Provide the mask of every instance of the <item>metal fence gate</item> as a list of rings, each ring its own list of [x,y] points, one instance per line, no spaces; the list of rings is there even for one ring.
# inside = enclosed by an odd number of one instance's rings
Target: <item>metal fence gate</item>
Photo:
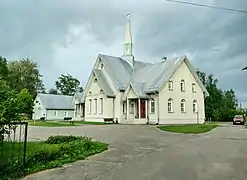
[[[13,177],[15,176],[19,176],[20,174],[24,174],[25,170],[26,153],[27,143],[27,135],[28,123],[26,122],[10,122],[6,123],[0,122],[0,177],[3,178],[11,173]]]

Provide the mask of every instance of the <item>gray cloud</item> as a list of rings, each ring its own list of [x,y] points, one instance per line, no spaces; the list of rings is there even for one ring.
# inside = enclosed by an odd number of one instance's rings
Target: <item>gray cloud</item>
[[[0,55],[10,58],[30,57],[37,61],[43,74],[46,86],[50,88],[58,76],[62,73],[69,73],[75,76],[85,83],[96,58],[98,53],[103,53],[120,56],[122,53],[122,45],[125,21],[124,13],[128,11],[132,12],[132,22],[134,39],[135,55],[138,59],[148,61],[159,61],[162,56],[169,56],[187,54],[191,59],[194,65],[203,71],[214,74],[219,80],[221,87],[225,89],[231,88],[235,89],[239,98],[244,101],[247,101],[247,97],[246,93],[247,85],[245,81],[247,74],[240,69],[247,64],[247,28],[246,24],[247,20],[247,14],[216,10],[185,5],[168,2],[162,0],[158,1],[147,0],[140,3],[140,1],[124,0],[115,1],[111,0],[103,1],[90,0],[92,1],[80,0],[69,1],[65,0],[55,0],[51,1],[47,0],[38,1],[28,0],[17,1],[11,0],[0,0],[0,20],[1,24],[0,31]],[[207,4],[246,10],[247,8],[247,2],[243,0],[236,1],[230,0],[208,0]],[[202,0],[194,0],[193,2],[206,4],[206,2]]]

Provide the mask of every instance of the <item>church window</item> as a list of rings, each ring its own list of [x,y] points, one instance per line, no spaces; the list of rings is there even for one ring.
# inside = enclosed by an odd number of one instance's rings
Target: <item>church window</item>
[[[185,90],[185,81],[183,80],[182,79],[180,84],[181,88],[181,91],[184,92]]]
[[[186,103],[184,99],[182,99],[181,102],[181,112],[184,113],[186,112],[185,107],[186,109],[185,105]]]
[[[192,92],[195,93],[196,91],[196,84],[194,83],[192,83]]]
[[[152,100],[150,102],[150,113],[154,114],[155,112],[155,102],[156,101]]]
[[[168,86],[170,92],[171,91],[173,90],[173,81],[170,80],[168,85],[169,87]]]
[[[197,101],[195,99],[193,102],[193,112],[196,113],[197,113]]]
[[[100,67],[102,68],[100,69],[103,69],[104,65],[102,63]]]
[[[97,78],[95,78],[94,81],[94,83],[97,83]]]
[[[169,113],[173,112],[173,100],[170,98],[168,101],[168,111]]]

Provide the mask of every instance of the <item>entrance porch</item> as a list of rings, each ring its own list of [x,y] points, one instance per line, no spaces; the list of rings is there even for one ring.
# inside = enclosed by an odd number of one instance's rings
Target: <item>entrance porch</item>
[[[85,114],[85,103],[79,103],[81,104],[76,104],[75,107],[75,112],[74,119],[79,120],[84,120]]]
[[[125,123],[130,124],[146,124],[148,121],[148,101],[147,99],[127,98],[127,100],[125,101],[123,101],[123,110],[125,118]]]

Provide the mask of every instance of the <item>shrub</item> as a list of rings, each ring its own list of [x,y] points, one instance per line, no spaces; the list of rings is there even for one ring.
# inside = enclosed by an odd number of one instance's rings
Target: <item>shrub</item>
[[[70,142],[79,140],[83,140],[87,137],[75,136],[70,136],[72,135],[68,136],[63,136],[59,135],[57,136],[50,136],[45,142],[45,143],[50,144],[59,144],[67,142],[67,143]]]

